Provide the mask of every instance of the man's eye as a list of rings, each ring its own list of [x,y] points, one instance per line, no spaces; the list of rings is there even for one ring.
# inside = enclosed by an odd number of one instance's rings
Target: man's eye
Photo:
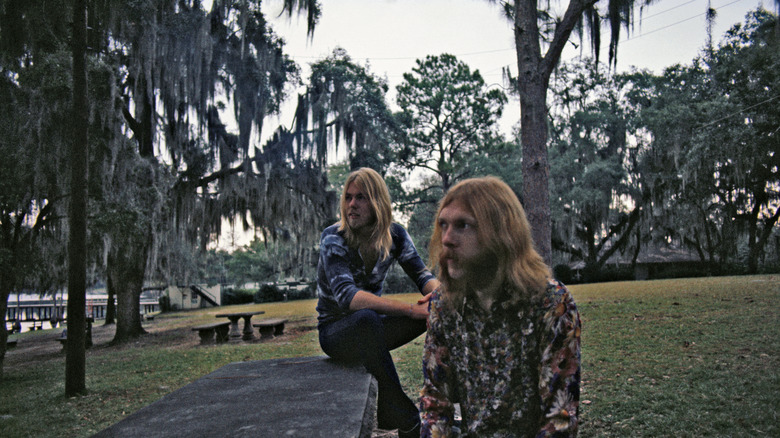
[[[467,230],[473,228],[473,226],[471,223],[463,222],[458,222],[456,225],[458,229],[465,230]]]

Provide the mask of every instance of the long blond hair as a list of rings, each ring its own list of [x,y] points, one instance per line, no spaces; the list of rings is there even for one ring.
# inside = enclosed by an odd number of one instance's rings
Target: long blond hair
[[[346,191],[350,184],[355,183],[366,195],[376,220],[370,238],[369,246],[379,254],[381,260],[388,256],[392,243],[390,228],[392,221],[392,210],[389,192],[386,184],[381,176],[371,168],[359,168],[349,174],[344,185],[340,201],[340,212],[341,216],[339,230],[344,232],[347,244],[353,248],[357,248],[361,243],[347,222],[347,212]]]
[[[438,219],[443,208],[453,203],[457,203],[467,209],[476,220],[477,235],[479,240],[495,261],[496,265],[495,276],[490,283],[483,286],[500,286],[510,293],[510,300],[516,303],[529,303],[539,298],[543,292],[547,281],[551,276],[550,269],[534,248],[530,226],[519,200],[508,185],[496,177],[485,177],[464,180],[451,188],[440,202],[429,247],[430,261],[433,270],[437,271],[440,279],[445,285],[452,298],[456,299],[466,292],[452,287],[452,280],[440,259],[442,251],[442,230]]]

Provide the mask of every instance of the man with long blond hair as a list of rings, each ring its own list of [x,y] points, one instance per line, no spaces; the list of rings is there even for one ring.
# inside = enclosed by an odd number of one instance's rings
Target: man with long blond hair
[[[575,436],[577,432],[580,376],[580,319],[573,297],[564,285],[552,279],[549,268],[533,247],[530,227],[521,204],[510,187],[496,177],[468,179],[451,188],[440,203],[429,248],[432,266],[443,284],[431,296],[423,363],[424,384],[420,400],[423,437],[452,436],[458,428],[463,437],[530,437]],[[459,403],[462,415],[461,424],[454,422],[455,403]]]
[[[318,277],[318,326],[320,345],[325,353],[336,360],[362,363],[378,382],[377,420],[379,429],[399,430],[399,437],[419,436],[420,418],[416,406],[405,394],[398,377],[390,351],[409,342],[425,332],[429,294],[440,285],[420,258],[406,230],[400,225],[392,221],[391,204],[388,188],[380,175],[372,169],[362,168],[351,173],[346,180],[340,203],[341,221],[323,230],[321,238]],[[416,303],[412,304],[382,297],[384,279],[394,260],[400,265],[425,296]]]

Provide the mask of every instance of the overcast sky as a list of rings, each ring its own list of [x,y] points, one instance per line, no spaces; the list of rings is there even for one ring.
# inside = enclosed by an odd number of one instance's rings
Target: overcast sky
[[[388,101],[395,108],[395,88],[402,80],[403,73],[410,72],[416,61],[428,55],[453,54],[481,73],[487,84],[502,84],[502,68],[509,67],[513,75],[517,73],[515,52],[510,25],[503,17],[498,6],[486,0],[322,0],[322,15],[311,41],[307,37],[305,17],[280,17],[281,0],[265,0],[263,4],[263,11],[276,33],[286,40],[286,51],[301,67],[304,80],[308,77],[310,64],[327,57],[337,47],[344,48],[356,63],[369,66],[370,72],[387,79],[390,86]],[[641,11],[636,9],[636,23],[630,35],[623,32],[618,50],[618,71],[625,71],[631,66],[647,69],[660,74],[664,68],[677,63],[688,65],[706,43],[705,14],[708,0],[661,0]],[[769,9],[774,9],[774,0],[710,0],[718,15],[712,32],[716,44],[728,28],[744,20],[745,14],[761,5]],[[262,138],[267,139],[278,124],[291,127],[295,99],[290,99],[283,114],[266,122]],[[519,102],[511,97],[501,123],[502,131],[508,135],[519,118]],[[220,246],[245,245],[251,240],[251,234],[239,232],[238,226],[234,235],[221,237]],[[563,58],[568,60],[581,52],[570,42]],[[601,49],[602,59],[606,61],[608,40]],[[590,55],[590,47],[585,46],[586,54]]]
[[[263,2],[263,9],[275,32],[286,40],[286,51],[301,66],[304,80],[308,76],[310,64],[327,56],[337,47],[343,47],[355,62],[369,66],[371,72],[387,79],[390,86],[389,103],[394,106],[395,88],[402,80],[403,73],[410,72],[417,59],[449,52],[481,73],[487,84],[502,84],[502,68],[509,67],[513,75],[517,73],[515,52],[511,28],[497,5],[485,0],[322,0],[322,15],[311,41],[307,37],[305,17],[279,17],[281,1],[271,0]],[[700,52],[706,41],[705,15],[709,0],[660,0],[651,6],[635,12],[636,24],[629,35],[623,29],[618,51],[618,71],[625,71],[631,66],[648,69],[660,74],[664,68],[677,63],[688,64]],[[775,8],[773,0],[710,0],[710,5],[718,11],[712,39],[717,43],[728,28],[744,20],[745,14],[761,5],[771,10]],[[519,102],[510,98],[501,127],[507,134],[519,117]],[[564,53],[564,60],[581,54],[573,43],[579,44],[578,38],[573,36]],[[607,61],[608,32],[604,31],[601,60]],[[289,113],[274,121],[289,127],[292,121]],[[586,44],[585,54],[590,55],[590,48]]]

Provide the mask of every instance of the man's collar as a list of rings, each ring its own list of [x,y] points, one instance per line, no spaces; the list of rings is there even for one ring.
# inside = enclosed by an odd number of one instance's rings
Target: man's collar
[[[510,291],[505,287],[500,287],[496,292],[494,299],[487,310],[480,304],[480,300],[476,293],[472,292],[468,294],[464,299],[464,306],[467,306],[471,309],[477,309],[482,312],[489,312],[490,314],[511,312],[513,313],[521,307],[518,303],[514,303]]]

